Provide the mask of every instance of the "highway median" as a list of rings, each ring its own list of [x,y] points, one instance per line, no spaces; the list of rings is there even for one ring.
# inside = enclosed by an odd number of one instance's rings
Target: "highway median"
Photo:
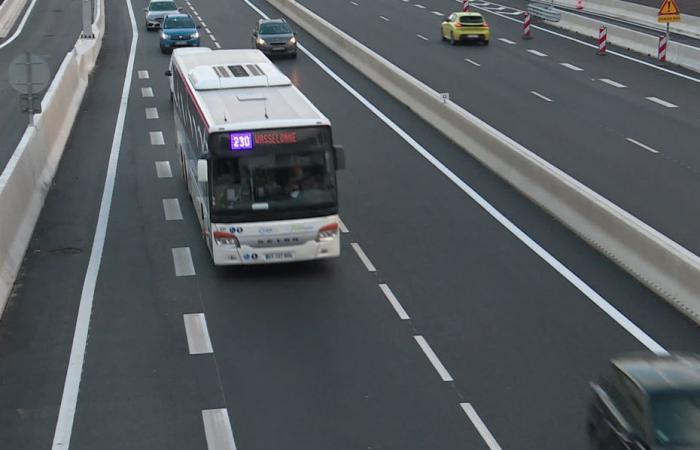
[[[440,94],[325,20],[293,0],[266,0],[272,5],[372,81],[533,201],[594,247],[695,322],[700,324],[700,258],[688,250],[651,227],[449,100],[445,101]]]

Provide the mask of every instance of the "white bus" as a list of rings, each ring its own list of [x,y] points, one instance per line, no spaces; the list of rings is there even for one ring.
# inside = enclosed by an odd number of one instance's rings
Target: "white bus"
[[[206,241],[216,265],[257,264],[297,261],[337,257],[340,251],[336,172],[344,166],[344,149],[333,145],[330,122],[291,82],[287,77],[258,50],[217,50],[199,49],[175,49],[166,75],[170,75],[178,149],[183,174]]]

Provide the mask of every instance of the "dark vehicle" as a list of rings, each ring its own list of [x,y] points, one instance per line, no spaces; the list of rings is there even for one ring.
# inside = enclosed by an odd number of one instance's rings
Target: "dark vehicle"
[[[252,33],[252,42],[253,48],[256,48],[269,56],[274,55],[288,55],[294,58],[297,56],[297,44],[296,35],[284,19],[260,19]]]
[[[197,30],[201,27],[187,14],[174,14],[166,16],[163,22],[160,35],[160,48],[162,53],[171,52],[174,47],[198,47],[200,44],[200,37]]]
[[[152,0],[144,10],[146,12],[145,19],[146,30],[155,30],[160,28],[164,19],[168,15],[180,13],[181,9],[172,0]]]
[[[632,354],[613,358],[611,374],[599,384],[591,383],[593,397],[589,410],[587,427],[589,434],[597,449],[606,450],[700,450],[700,356],[689,354],[658,355],[650,354]]]

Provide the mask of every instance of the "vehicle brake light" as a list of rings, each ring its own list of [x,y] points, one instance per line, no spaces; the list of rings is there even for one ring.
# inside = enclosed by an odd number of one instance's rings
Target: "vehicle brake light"
[[[219,245],[232,245],[236,247],[240,247],[240,243],[235,235],[229,232],[225,231],[213,231],[213,235],[215,242]]]
[[[320,228],[316,240],[319,242],[330,241],[336,238],[338,233],[338,223],[331,223]]]

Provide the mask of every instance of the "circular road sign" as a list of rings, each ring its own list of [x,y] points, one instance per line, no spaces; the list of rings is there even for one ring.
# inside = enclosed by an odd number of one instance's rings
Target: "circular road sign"
[[[50,72],[48,64],[41,56],[30,53],[22,53],[13,59],[8,68],[8,79],[13,88],[21,94],[36,93],[40,92],[48,86],[50,79]]]

